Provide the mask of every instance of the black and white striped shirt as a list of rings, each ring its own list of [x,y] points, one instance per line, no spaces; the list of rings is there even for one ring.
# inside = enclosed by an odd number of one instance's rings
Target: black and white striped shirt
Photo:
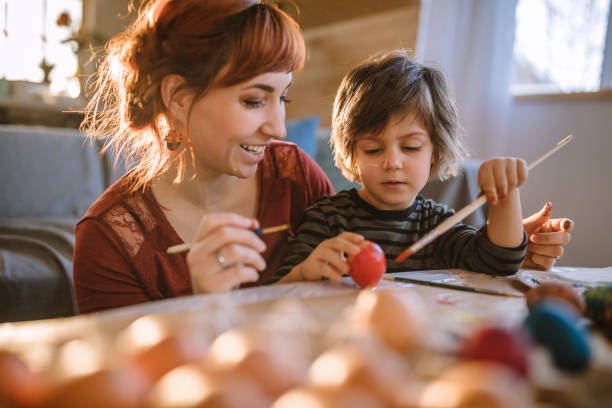
[[[291,271],[291,269],[306,259],[318,244],[345,231],[358,233],[381,246],[386,255],[388,273],[396,272],[445,268],[460,268],[495,275],[509,275],[518,271],[523,260],[527,244],[527,237],[525,233],[521,246],[513,248],[498,247],[489,241],[485,226],[479,229],[465,224],[459,223],[437,239],[414,254],[400,264],[395,263],[396,256],[447,218],[454,214],[454,210],[418,195],[410,208],[394,211],[380,210],[361,199],[356,189],[340,192],[333,196],[324,196],[306,211],[301,225],[294,238],[289,239],[288,253],[272,280],[277,280]]]

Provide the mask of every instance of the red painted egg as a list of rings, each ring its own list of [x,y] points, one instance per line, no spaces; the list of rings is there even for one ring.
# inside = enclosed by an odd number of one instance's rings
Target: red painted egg
[[[379,245],[371,241],[364,241],[362,244],[362,250],[356,255],[349,259],[350,270],[349,273],[354,282],[362,288],[376,286],[384,273],[386,269],[386,260],[385,255]]]
[[[513,333],[503,328],[495,327],[485,327],[475,331],[464,343],[459,351],[459,357],[469,360],[481,360],[497,362],[502,364],[512,369],[523,377],[527,375],[528,367],[528,357],[529,343],[526,336],[519,333]]]

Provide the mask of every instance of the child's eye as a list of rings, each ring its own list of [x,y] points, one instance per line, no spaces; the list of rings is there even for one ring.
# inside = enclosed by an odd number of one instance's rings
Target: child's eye
[[[364,152],[369,155],[377,154],[383,150],[379,148],[377,149],[364,149]]]
[[[281,102],[282,102],[286,104],[291,102],[292,101],[288,99],[287,96],[281,96],[280,98]]]
[[[244,99],[243,104],[248,108],[258,108],[262,106],[263,105],[263,101],[261,100],[247,100],[249,99],[245,100]]]

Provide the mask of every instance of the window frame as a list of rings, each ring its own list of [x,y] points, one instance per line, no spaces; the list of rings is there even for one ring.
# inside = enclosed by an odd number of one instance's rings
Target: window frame
[[[612,0],[608,0],[609,4],[608,9],[608,18],[604,42],[604,47],[599,85],[599,90],[595,91],[550,92],[516,93],[511,92],[514,101],[532,101],[555,100],[605,100],[612,99]]]

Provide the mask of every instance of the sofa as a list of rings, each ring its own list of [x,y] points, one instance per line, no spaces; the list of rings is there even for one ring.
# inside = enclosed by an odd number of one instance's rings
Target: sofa
[[[0,322],[31,320],[69,316],[77,313],[72,284],[72,261],[75,225],[93,201],[126,171],[125,164],[110,154],[100,155],[101,143],[90,143],[78,130],[28,126],[0,125],[0,264]],[[328,129],[320,128],[318,117],[312,117],[287,122],[288,140],[298,144],[319,163],[338,191],[357,185],[347,181],[333,165]],[[424,191],[425,195],[456,208],[467,204],[478,192],[475,180],[479,162],[467,160],[464,173],[448,182],[431,182]],[[486,213],[479,211],[467,220],[474,225],[482,224]]]

